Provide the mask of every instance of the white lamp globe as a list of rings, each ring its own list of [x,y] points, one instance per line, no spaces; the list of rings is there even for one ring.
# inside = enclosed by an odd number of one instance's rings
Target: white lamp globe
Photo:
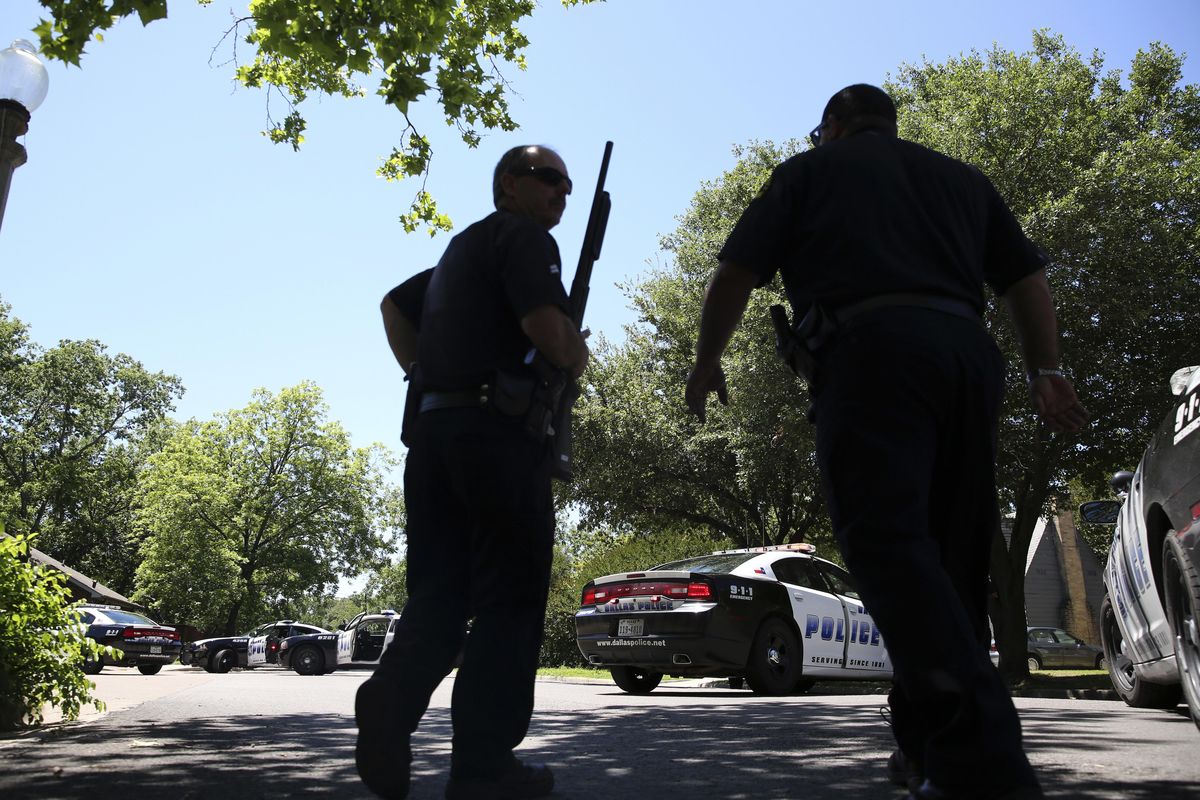
[[[37,50],[33,44],[25,40],[16,40],[7,48],[0,51],[0,100],[10,100],[16,102],[32,113],[44,100],[48,91],[49,77],[45,67],[37,56]]]

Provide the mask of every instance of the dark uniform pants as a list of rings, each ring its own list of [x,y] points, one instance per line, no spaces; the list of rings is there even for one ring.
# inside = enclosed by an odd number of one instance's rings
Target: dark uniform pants
[[[941,790],[982,798],[995,789],[1037,785],[1022,748],[1019,720],[1009,695],[988,656],[987,595],[990,542],[1000,532],[994,472],[997,424],[1003,392],[1004,363],[992,339],[977,322],[927,309],[887,308],[853,319],[822,358],[815,399],[818,461],[836,537],[868,610],[883,636],[895,670],[895,688],[890,697],[894,733],[901,748]]]
[[[543,629],[552,554],[554,522],[547,445],[534,443],[521,432],[517,421],[480,409],[450,409],[421,414],[405,468],[408,598],[392,642],[382,659],[378,675],[397,684],[401,689],[400,726],[408,734],[415,730],[433,691],[448,673],[466,638],[464,658],[455,681],[452,700],[454,734],[451,772],[457,778],[493,777],[512,765],[512,751],[525,737],[533,709],[534,685]],[[465,633],[468,619],[473,619],[469,637]]]

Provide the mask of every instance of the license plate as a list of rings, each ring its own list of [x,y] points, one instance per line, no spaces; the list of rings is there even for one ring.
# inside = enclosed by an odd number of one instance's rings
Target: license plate
[[[148,651],[152,654],[162,654],[162,647],[157,645],[151,645]]]
[[[618,621],[618,636],[623,637],[643,636],[644,632],[644,620],[640,619],[622,619]]]

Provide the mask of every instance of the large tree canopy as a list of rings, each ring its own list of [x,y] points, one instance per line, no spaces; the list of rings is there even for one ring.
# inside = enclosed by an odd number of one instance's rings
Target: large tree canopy
[[[9,306],[0,303],[0,520],[12,534],[37,534],[36,547],[123,593],[130,592],[138,555],[132,527],[137,472],[161,438],[166,416],[183,390],[177,377],[151,372],[126,354],[110,355],[103,344],[93,340],[63,342],[46,350],[29,340],[27,325],[9,315]]]
[[[405,124],[399,142],[377,172],[389,180],[428,175],[432,151],[428,137],[419,131],[408,113],[411,105],[433,88],[448,125],[456,127],[467,146],[474,147],[480,142],[479,129],[512,131],[518,126],[508,111],[507,82],[499,67],[504,63],[525,69],[524,49],[530,44],[516,24],[533,13],[535,0],[250,0],[247,9],[237,16],[225,36],[235,57],[236,77],[243,86],[279,93],[289,110],[279,121],[268,115],[268,137],[299,149],[307,125],[299,107],[311,93],[355,97],[366,94],[362,83],[379,83],[375,93],[404,116]],[[144,25],[167,16],[167,0],[38,0],[50,15],[35,28],[44,55],[78,66],[87,44],[122,19],[136,15]],[[452,228],[423,184],[401,221],[410,233],[424,223],[431,234]],[[236,44],[239,40],[252,47],[253,61],[241,64]],[[564,7],[589,3],[595,0],[562,0]],[[196,0],[208,6],[213,0]]]
[[[339,579],[382,563],[385,533],[396,529],[400,513],[399,497],[385,482],[381,470],[387,457],[380,447],[353,449],[342,426],[326,419],[327,410],[318,387],[304,383],[273,394],[261,388],[247,407],[222,414],[207,422],[190,421],[181,425],[141,475],[142,504],[138,519],[145,532],[135,598],[154,607],[163,618],[232,634],[253,618],[302,595],[319,594]]]
[[[813,453],[813,429],[804,421],[808,399],[774,352],[768,305],[784,302],[779,284],[755,294],[724,360],[732,403],[713,410],[704,426],[689,415],[683,402],[683,385],[694,356],[700,303],[720,247],[736,219],[777,162],[799,148],[794,141],[781,149],[761,143],[737,152],[741,159],[735,169],[699,191],[675,233],[663,239],[663,247],[675,257],[670,264],[652,272],[627,292],[640,317],[619,348],[601,341],[594,355],[577,412],[574,432],[579,466],[568,496],[582,506],[586,524],[647,532],[679,527],[704,527],[743,546],[802,541],[828,531]]]

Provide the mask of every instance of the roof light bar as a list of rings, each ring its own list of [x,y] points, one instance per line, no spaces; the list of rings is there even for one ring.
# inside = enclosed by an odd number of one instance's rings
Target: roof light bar
[[[761,553],[781,551],[786,551],[799,552],[811,554],[816,552],[815,546],[806,542],[778,545],[717,551],[711,555],[718,555],[748,553]]]

